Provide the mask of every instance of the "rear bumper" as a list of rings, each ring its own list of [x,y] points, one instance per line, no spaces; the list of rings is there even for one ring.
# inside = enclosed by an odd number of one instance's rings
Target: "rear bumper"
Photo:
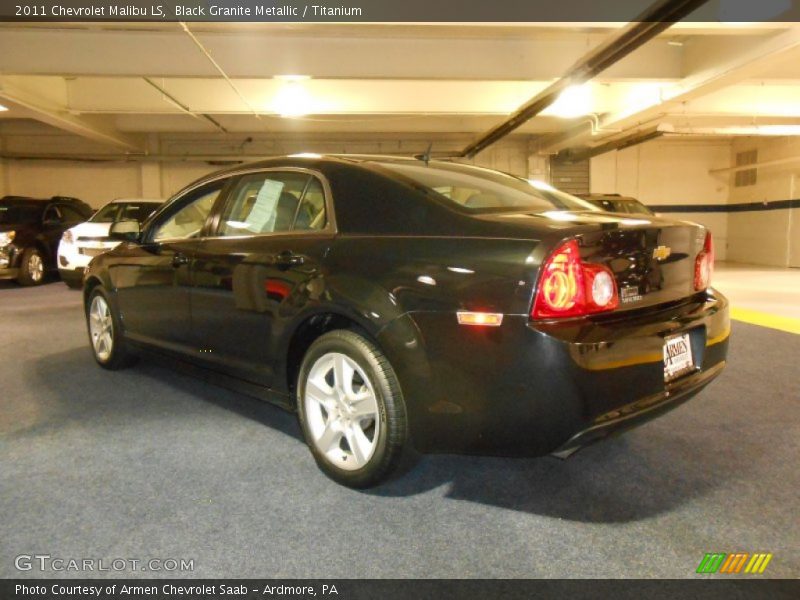
[[[600,416],[590,426],[574,435],[553,453],[562,457],[568,456],[580,448],[602,439],[612,434],[629,430],[661,415],[677,407],[690,399],[721,373],[727,363],[723,361],[693,377],[681,379],[664,391],[648,396]]]
[[[714,291],[683,304],[638,314],[556,323],[533,323],[524,315],[506,315],[500,328],[460,327],[454,314],[441,312],[414,313],[396,320],[382,331],[378,339],[397,371],[409,411],[410,428],[414,444],[420,451],[510,455],[540,455],[573,449],[615,431],[637,425],[691,398],[723,371],[730,329],[727,300]],[[671,383],[664,382],[663,347],[665,336],[688,332],[698,370]]]

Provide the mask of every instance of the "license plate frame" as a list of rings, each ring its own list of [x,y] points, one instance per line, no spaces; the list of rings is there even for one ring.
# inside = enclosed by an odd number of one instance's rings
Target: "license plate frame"
[[[663,352],[664,380],[667,384],[687,374],[695,372],[697,368],[691,345],[691,337],[689,332],[668,336],[664,338]]]

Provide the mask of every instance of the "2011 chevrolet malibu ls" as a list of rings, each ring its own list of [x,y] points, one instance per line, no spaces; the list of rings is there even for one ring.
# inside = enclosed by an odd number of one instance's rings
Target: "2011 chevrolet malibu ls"
[[[604,212],[593,205],[544,184],[485,169],[448,162],[385,157],[304,155],[267,160],[208,176],[181,191],[141,225],[133,220],[115,223],[110,234],[125,242],[91,261],[83,283],[90,342],[98,364],[111,370],[127,365],[141,348],[154,349],[220,374],[225,381],[298,412],[302,432],[321,470],[337,481],[357,488],[377,484],[395,470],[409,452],[444,452],[513,455],[568,454],[591,441],[649,419],[689,399],[719,374],[725,365],[730,327],[727,300],[708,285],[714,261],[711,234],[698,225],[650,216],[641,218]]]

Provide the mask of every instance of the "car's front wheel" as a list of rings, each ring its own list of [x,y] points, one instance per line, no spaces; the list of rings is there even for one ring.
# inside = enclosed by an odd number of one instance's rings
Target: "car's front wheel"
[[[43,282],[46,274],[45,260],[43,254],[36,248],[32,247],[24,250],[21,259],[20,269],[17,281],[20,285],[29,286],[39,285]]]
[[[350,330],[338,330],[324,334],[311,345],[302,362],[298,380],[298,413],[304,436],[320,468],[335,481],[356,488],[370,487],[383,481],[401,464],[401,460],[408,452],[408,441],[406,409],[397,377],[388,360],[376,345],[364,336]]]
[[[116,370],[130,365],[135,359],[128,348],[122,335],[119,318],[114,314],[104,290],[100,287],[96,287],[91,293],[86,305],[86,318],[91,348],[96,361],[101,367],[111,370]]]

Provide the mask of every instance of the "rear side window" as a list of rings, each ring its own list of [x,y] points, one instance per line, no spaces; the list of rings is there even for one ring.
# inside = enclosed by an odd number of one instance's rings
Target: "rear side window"
[[[420,161],[379,162],[380,167],[401,176],[461,209],[472,212],[530,211],[535,212],[554,211],[598,211],[597,207],[586,201],[558,190],[543,182],[522,179],[495,171],[451,163],[426,164]]]
[[[283,232],[295,230],[319,230],[325,228],[326,222],[324,193],[318,180],[309,174],[296,172],[267,172],[243,176],[231,191],[219,224],[218,236],[236,236]]]

